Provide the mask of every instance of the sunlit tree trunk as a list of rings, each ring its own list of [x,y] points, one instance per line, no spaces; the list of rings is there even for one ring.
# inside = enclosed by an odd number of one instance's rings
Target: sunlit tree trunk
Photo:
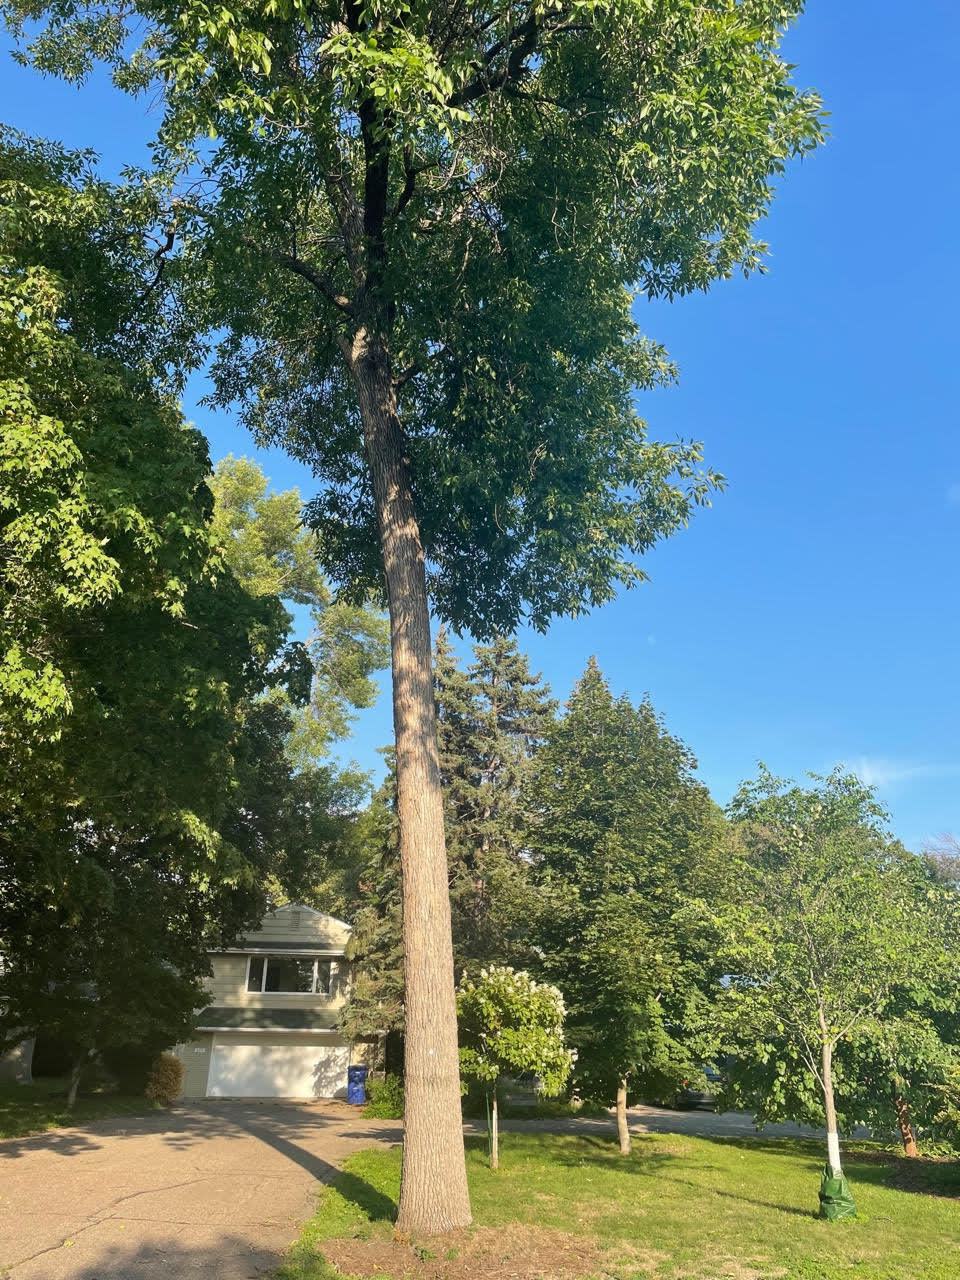
[[[68,1110],[72,1110],[76,1102],[83,1066],[86,1055],[82,1053],[74,1059],[71,1069],[69,1084],[66,1100],[66,1105]]]
[[[412,1234],[434,1234],[469,1224],[471,1216],[464,1161],[450,906],[437,742],[429,614],[424,557],[388,354],[380,342],[361,329],[355,336],[349,359],[359,399],[380,535],[390,617],[398,816],[401,855],[405,988],[405,1123],[398,1228]]]
[[[919,1150],[912,1124],[909,1105],[904,1097],[899,1093],[895,1096],[894,1104],[899,1132],[903,1146],[905,1156],[912,1158],[919,1157]]]
[[[830,1042],[824,1041],[821,1048],[821,1076],[826,1126],[828,1164],[833,1174],[838,1177],[842,1175],[839,1138],[832,1077],[832,1061],[833,1047]]]
[[[616,1116],[620,1155],[625,1156],[631,1154],[632,1142],[627,1117],[627,1078],[620,1078],[616,1096]]]
[[[490,1110],[490,1168],[499,1169],[499,1129],[498,1096],[496,1085],[491,1089]]]

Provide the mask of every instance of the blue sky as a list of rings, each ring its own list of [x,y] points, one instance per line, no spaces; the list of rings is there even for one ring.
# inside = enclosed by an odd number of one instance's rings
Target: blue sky
[[[813,0],[786,45],[800,83],[819,88],[831,113],[829,143],[819,154],[790,170],[763,233],[772,246],[768,275],[719,285],[709,296],[638,306],[641,325],[668,348],[681,369],[681,385],[645,395],[640,404],[655,436],[702,438],[709,463],[727,475],[730,487],[690,528],[647,558],[652,582],[585,618],[557,623],[546,636],[523,634],[521,643],[561,697],[594,653],[616,690],[650,698],[699,757],[702,776],[721,802],[760,759],[789,776],[844,762],[875,783],[900,835],[915,846],[945,830],[960,831],[960,687],[957,670],[960,455],[956,299],[960,294],[957,213],[960,197],[955,142],[960,51],[960,8],[950,0],[927,0],[922,21],[893,0]],[[143,105],[118,96],[100,77],[80,93],[2,62],[0,120],[100,152],[106,174],[142,157],[156,120]],[[192,396],[184,407],[209,435],[213,455],[257,452],[276,485],[311,490],[311,477],[279,453],[257,451],[238,424],[198,408]],[[347,753],[371,767],[390,732],[387,697],[361,719]]]

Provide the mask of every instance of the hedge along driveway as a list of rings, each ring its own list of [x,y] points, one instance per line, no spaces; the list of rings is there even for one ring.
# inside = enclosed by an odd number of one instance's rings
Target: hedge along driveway
[[[205,1280],[244,1280],[274,1266],[314,1210],[318,1180],[329,1181],[350,1152],[399,1139],[399,1123],[367,1120],[345,1104],[204,1102],[138,1116],[123,1116],[0,1143],[0,1273],[12,1280],[151,1280],[190,1277]]]

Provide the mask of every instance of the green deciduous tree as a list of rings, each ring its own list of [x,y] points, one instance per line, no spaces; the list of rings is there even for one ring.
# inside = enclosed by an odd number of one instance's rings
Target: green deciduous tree
[[[302,629],[310,628],[301,646],[309,667],[310,694],[306,705],[298,705],[283,683],[275,683],[259,700],[256,712],[263,727],[284,736],[284,756],[267,769],[268,755],[254,751],[247,758],[250,785],[270,793],[269,820],[272,828],[262,836],[274,849],[275,868],[269,885],[275,897],[292,896],[334,913],[350,911],[363,843],[358,830],[358,812],[369,791],[369,779],[355,767],[338,767],[329,755],[334,744],[346,736],[357,710],[372,705],[379,690],[373,674],[389,662],[386,619],[372,607],[335,601],[320,568],[316,535],[302,524],[302,500],[296,488],[274,493],[260,466],[250,459],[229,457],[218,462],[211,480],[214,503],[211,536],[216,549],[242,586],[253,596],[281,600],[289,641],[297,628],[293,611],[300,607]]]
[[[211,532],[215,544],[240,584],[253,595],[279,598],[289,608],[302,605],[309,612],[310,632],[303,643],[313,667],[310,707],[291,711],[295,723],[287,749],[295,764],[304,766],[326,757],[333,742],[347,735],[355,710],[372,706],[379,689],[372,675],[390,662],[386,619],[371,607],[335,601],[320,567],[316,534],[304,526],[302,498],[296,488],[273,493],[260,466],[250,459],[229,457],[217,463],[211,482],[215,502]]]
[[[0,132],[0,555],[4,589],[0,601],[0,742],[5,752],[23,751],[56,737],[77,696],[71,687],[69,624],[109,604],[121,594],[172,618],[182,617],[184,592],[205,554],[203,502],[197,499],[197,468],[204,455],[199,437],[185,428],[173,408],[156,395],[145,373],[152,355],[142,321],[161,318],[147,295],[151,262],[144,244],[144,226],[157,212],[149,192],[139,197],[96,181],[86,159],[5,131]]]
[[[592,660],[537,758],[531,786],[531,807],[536,819],[527,839],[545,899],[540,936],[544,970],[563,990],[569,1010],[568,1035],[578,1054],[576,1077],[585,1092],[616,1101],[621,1151],[631,1148],[626,1116],[627,1090],[658,1093],[677,1090],[682,1079],[697,1074],[704,1057],[703,1028],[710,998],[721,974],[714,955],[711,899],[719,892],[725,873],[722,817],[703,786],[691,775],[696,763],[684,745],[669,734],[648,702],[635,707],[625,698],[616,699]]]
[[[0,223],[0,571],[4,576],[0,620],[0,732],[4,761],[0,791],[0,944],[3,950],[2,1035],[6,1041],[27,1029],[60,1027],[84,1052],[129,1035],[175,1038],[199,1001],[208,945],[231,935],[260,910],[263,854],[237,810],[257,811],[255,794],[236,790],[251,697],[269,684],[286,681],[296,694],[300,665],[296,651],[284,649],[283,612],[275,598],[253,599],[218,563],[209,539],[211,504],[204,442],[157,388],[149,331],[140,332],[157,266],[143,240],[151,218],[149,193],[138,201],[95,180],[83,159],[7,134],[0,145],[3,214]]]
[[[835,1109],[840,1133],[865,1124],[884,1140],[896,1127],[907,1156],[917,1155],[923,1140],[952,1140],[951,1112],[960,1096],[957,1089],[960,1064],[957,985],[960,968],[958,961],[958,899],[953,885],[940,879],[936,864],[909,855],[894,843],[890,848],[906,890],[912,892],[915,913],[942,946],[939,957],[932,951],[929,965],[892,989],[879,1014],[866,1014],[836,1046],[832,1062]],[[758,1024],[742,1017],[736,1038],[741,1050],[730,1062],[724,1097],[727,1103],[750,1109],[760,1124],[787,1119],[818,1126],[823,1117],[822,1088],[805,1060],[802,1044],[782,1018],[780,1027],[765,1018]]]
[[[491,1168],[499,1168],[498,1084],[503,1076],[530,1073],[536,1076],[539,1091],[549,1097],[561,1093],[567,1081],[575,1058],[564,1042],[564,1002],[559,990],[507,965],[482,968],[476,976],[463,978],[458,989],[457,1004],[460,1032],[460,1065],[463,1076],[481,1082],[488,1100],[488,1130]]]
[[[842,1177],[836,1075],[852,1077],[846,1088],[855,1107],[857,1095],[857,1057],[861,1061],[868,1037],[879,1051],[878,1029],[885,1036],[896,1034],[888,1015],[896,1016],[898,1001],[929,988],[942,968],[943,938],[932,898],[922,888],[926,868],[885,835],[882,813],[868,787],[839,771],[804,788],[786,783],[763,771],[755,782],[744,784],[730,806],[742,853],[725,957],[731,976],[720,1007],[728,1049],[748,1064],[770,1062],[782,1042],[789,1051],[776,1072],[778,1104],[784,1106],[816,1089],[826,1126],[829,1174]],[[795,1064],[802,1062],[808,1081],[795,1082]]]
[[[432,680],[428,591],[438,615],[460,628],[510,630],[524,611],[537,623],[608,600],[618,585],[643,578],[636,557],[681,526],[709,488],[694,445],[650,442],[635,410],[634,393],[671,375],[664,353],[641,337],[631,317],[631,290],[674,296],[758,265],[763,251],[752,231],[788,158],[811,148],[819,138],[818,102],[794,88],[776,46],[800,5],[782,0],[613,0],[423,5],[285,0],[226,7],[144,0],[129,7],[11,0],[12,25],[49,11],[49,24],[32,43],[35,64],[80,78],[94,55],[113,61],[118,83],[139,88],[159,78],[165,94],[161,159],[201,171],[177,207],[178,225],[190,236],[202,324],[226,330],[215,372],[219,398],[240,403],[248,422],[310,463],[324,486],[311,511],[332,577],[358,594],[384,587],[390,614],[407,990],[406,1136],[399,1222],[407,1230],[437,1231],[470,1221],[459,1119],[453,968]],[[147,35],[138,49],[131,29],[141,22]]]
[[[72,1043],[79,1063],[95,1050],[137,1042],[160,1047],[183,1038],[203,994],[209,947],[228,943],[263,914],[265,885],[295,886],[329,863],[343,838],[347,806],[358,801],[357,781],[315,762],[313,770],[294,769],[287,748],[295,717],[317,683],[311,654],[290,640],[290,617],[267,580],[240,583],[219,540],[204,443],[158,386],[152,330],[140,331],[158,267],[145,238],[153,217],[149,192],[137,198],[98,182],[83,159],[7,134],[0,145],[0,564],[0,741],[5,766],[0,774],[0,1038],[4,1043],[40,1026]],[[327,670],[352,673],[323,696],[346,707],[383,653],[382,624],[364,613],[348,646],[341,623],[327,632],[320,650]],[[267,548],[260,561],[291,559],[308,536],[291,526],[260,531],[255,517],[229,538],[235,556],[252,540]]]

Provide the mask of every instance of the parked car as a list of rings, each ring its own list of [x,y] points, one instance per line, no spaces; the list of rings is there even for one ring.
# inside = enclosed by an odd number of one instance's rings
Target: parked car
[[[714,1105],[715,1095],[722,1081],[721,1073],[715,1065],[707,1064],[701,1070],[706,1082],[706,1089],[696,1080],[684,1081],[674,1101],[677,1109],[684,1110],[702,1108],[709,1108]]]

